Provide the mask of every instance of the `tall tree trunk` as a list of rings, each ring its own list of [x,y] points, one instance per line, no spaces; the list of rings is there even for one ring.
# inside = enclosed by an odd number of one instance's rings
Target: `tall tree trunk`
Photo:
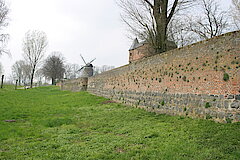
[[[167,9],[168,1],[166,0],[154,0],[153,13],[157,28],[156,26],[155,46],[154,44],[154,46],[156,53],[160,53],[165,52],[167,48],[166,47],[167,35],[166,37],[167,27]]]
[[[32,70],[30,84],[30,88],[34,87],[33,86],[33,81],[35,70],[35,65]]]
[[[157,22],[159,23],[157,29],[156,41],[155,39],[156,43],[156,48],[155,46],[156,53],[161,53],[166,51],[167,50],[166,43],[167,39],[166,32],[166,26],[164,22],[164,19],[161,20]]]
[[[18,82],[19,86],[21,86],[21,77],[19,77]]]
[[[52,85],[55,85],[55,79],[56,78],[52,77]]]

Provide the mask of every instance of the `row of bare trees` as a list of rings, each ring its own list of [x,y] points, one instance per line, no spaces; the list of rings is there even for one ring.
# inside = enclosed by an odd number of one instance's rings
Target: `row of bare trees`
[[[130,33],[130,37],[133,38],[137,37],[142,40],[148,42],[153,49],[155,50],[154,54],[165,52],[167,49],[167,41],[169,40],[173,41],[180,47],[193,43],[200,40],[208,39],[226,32],[232,30],[239,29],[240,23],[240,0],[232,0],[232,4],[231,11],[222,9],[218,0],[118,0],[119,4],[122,9],[122,13],[121,16],[123,21],[127,26]]]
[[[63,64],[63,59],[60,54],[57,53],[59,52],[53,52],[44,62],[43,66],[41,67],[46,49],[48,45],[47,37],[45,33],[41,31],[34,30],[32,31],[28,31],[25,35],[25,37],[23,41],[23,54],[24,60],[22,60],[16,61],[12,67],[12,75],[14,79],[18,79],[19,85],[21,85],[21,83],[25,83],[30,82],[30,86],[32,89],[34,78],[36,77],[40,77],[40,80],[43,75],[48,78],[52,79],[52,84],[55,84],[55,79],[64,77],[63,76],[64,69]]]
[[[82,66],[77,64],[73,64],[69,63],[65,64],[65,59],[60,52],[52,52],[47,58],[43,60],[40,64],[42,64],[41,67],[37,67],[34,77],[35,81],[37,80],[37,82],[42,82],[43,79],[51,80],[53,85],[56,84],[56,80],[67,79],[75,79],[81,76],[81,72],[79,72],[79,70]],[[27,62],[23,60],[19,60],[14,63],[12,67],[12,78],[14,79],[18,79],[18,84],[21,85],[25,83],[27,83],[31,81],[31,76],[32,74],[31,67]],[[100,67],[96,66],[94,68],[94,75],[96,75],[114,68],[114,66],[112,66],[104,65]]]
[[[45,77],[45,79],[51,79],[53,85],[56,84],[56,80],[59,80],[65,78],[69,79],[73,79],[77,78],[81,76],[79,69],[82,67],[77,64],[65,64],[65,59],[60,52],[53,52],[45,59],[43,59],[45,54],[48,43],[46,34],[44,32],[35,30],[33,31],[29,31],[27,32],[23,41],[23,54],[24,60],[20,60],[15,62],[15,63],[12,67],[12,75],[14,79],[18,79],[19,86],[22,83],[26,83],[30,82],[30,87],[32,87],[34,79],[38,78],[38,81],[41,81],[42,77]],[[115,68],[112,66],[107,66],[105,65],[101,67],[94,67],[94,73],[97,74]]]

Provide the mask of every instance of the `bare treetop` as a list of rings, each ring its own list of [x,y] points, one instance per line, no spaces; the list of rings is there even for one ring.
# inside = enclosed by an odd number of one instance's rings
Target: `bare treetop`
[[[234,24],[239,31],[240,27],[240,0],[232,0],[232,4],[233,4],[231,8],[231,15],[233,18]]]
[[[119,4],[123,11],[121,15],[123,22],[127,25],[129,30],[132,35],[141,39],[148,42],[152,47],[155,51],[157,53],[165,52],[167,49],[167,35],[168,25],[176,13],[182,9],[185,9],[192,5],[195,0],[171,0],[173,1],[165,0],[119,0]]]
[[[45,33],[41,31],[36,31],[36,30],[34,31],[28,31],[25,36],[25,38],[23,42],[23,48],[24,56],[25,60],[29,62],[31,66],[37,65],[43,57],[47,46],[48,45],[47,38],[46,34]]]
[[[47,38],[46,34],[44,32],[34,30],[36,31],[28,31],[25,36],[25,38],[23,41],[23,55],[25,59],[29,64],[31,67],[31,88],[33,82],[34,74],[37,68],[43,57],[46,50],[47,44],[48,46]]]
[[[189,19],[189,23],[188,30],[193,32],[197,34],[200,38],[201,39],[207,39],[212,38],[215,36],[217,36],[223,33],[227,30],[229,25],[228,22],[228,18],[226,12],[222,11],[219,4],[216,0],[200,0],[198,1],[199,7],[200,10],[201,8],[203,15],[198,16],[193,19],[191,16]]]
[[[0,31],[2,31],[3,28],[8,26],[8,19],[9,9],[6,4],[4,0],[0,0]],[[10,52],[5,49],[6,43],[9,37],[9,35],[1,32],[0,34],[0,55],[4,53],[8,53]]]

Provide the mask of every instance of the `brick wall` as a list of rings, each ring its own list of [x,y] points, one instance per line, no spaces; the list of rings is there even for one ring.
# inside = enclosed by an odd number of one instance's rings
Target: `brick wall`
[[[211,119],[222,122],[231,121],[240,121],[240,31],[219,36],[209,40],[200,42],[186,47],[169,51],[165,53],[149,57],[95,76],[88,78],[88,91],[94,94],[110,98],[123,103],[159,113],[164,113],[172,115],[181,115]]]
[[[142,58],[150,56],[152,54],[153,54],[154,51],[153,50],[149,48],[148,44],[142,44],[142,45],[135,49],[129,51],[129,63],[131,63],[138,60],[142,59]]]
[[[69,90],[74,92],[85,91],[87,90],[88,80],[88,78],[84,77],[80,78],[71,80],[63,81],[58,84],[62,90]]]

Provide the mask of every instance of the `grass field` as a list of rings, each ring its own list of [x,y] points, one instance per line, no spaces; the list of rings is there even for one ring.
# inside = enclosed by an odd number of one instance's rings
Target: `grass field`
[[[18,159],[23,160],[32,159],[36,160],[61,159],[83,160],[88,159],[110,159],[139,159],[144,160],[153,159],[174,159],[178,160],[185,159],[200,160],[225,159],[229,160],[240,159],[240,123],[228,124],[221,124],[206,120],[186,118],[176,116],[158,115],[134,108],[115,103],[105,103],[107,99],[91,95],[85,92],[73,93],[66,91],[61,91],[55,87],[44,87],[27,90],[14,90],[12,86],[8,86],[0,91],[0,159],[5,160]],[[7,120],[13,120],[13,122]]]

